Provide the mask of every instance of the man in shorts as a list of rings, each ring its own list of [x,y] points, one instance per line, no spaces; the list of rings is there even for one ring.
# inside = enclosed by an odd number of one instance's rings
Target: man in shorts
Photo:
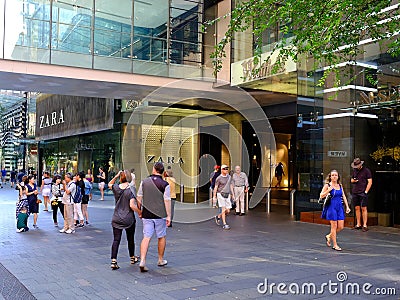
[[[351,179],[351,183],[353,183],[352,196],[352,201],[354,204],[356,215],[356,219],[357,223],[354,229],[360,229],[364,232],[368,231],[367,222],[368,216],[367,207],[368,201],[367,203],[368,197],[367,195],[372,185],[372,178],[371,171],[367,168],[362,166],[364,162],[359,158],[355,158],[351,166],[353,169],[353,174]],[[363,221],[363,225],[361,227],[361,216]]]
[[[230,198],[230,194],[234,194],[231,185],[231,178],[229,174],[229,167],[226,165],[221,165],[221,175],[216,178],[213,194],[213,200],[218,201],[218,205],[222,211],[215,217],[215,221],[217,225],[220,225],[221,219],[223,224],[222,228],[229,231],[230,227],[226,222],[226,216],[229,212],[232,206]]]
[[[141,214],[139,215],[142,219],[143,225],[143,237],[140,248],[141,258],[139,267],[141,272],[146,272],[149,270],[146,266],[146,258],[149,245],[152,236],[155,233],[158,239],[158,266],[163,267],[167,265],[167,260],[164,259],[164,255],[166,244],[166,228],[170,225],[171,219],[171,208],[170,185],[161,177],[164,172],[164,165],[160,162],[156,162],[153,167],[152,174],[141,182],[138,191],[137,196],[138,208],[141,209]]]

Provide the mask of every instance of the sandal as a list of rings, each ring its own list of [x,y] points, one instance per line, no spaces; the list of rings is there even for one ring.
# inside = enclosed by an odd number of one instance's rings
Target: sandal
[[[137,263],[139,261],[139,257],[137,256],[134,256],[130,257],[130,263],[133,264]]]
[[[116,270],[120,268],[117,263],[117,260],[116,259],[112,259],[111,265],[111,269],[114,270]]]
[[[326,243],[327,247],[331,247],[331,239],[329,234],[325,236],[326,239]]]
[[[338,246],[334,247],[332,247],[333,250],[338,251],[343,251],[341,250],[343,249]]]
[[[160,267],[163,267],[167,265],[168,264],[167,260],[163,259],[165,260],[159,261],[157,265]]]
[[[150,270],[144,265],[142,266],[140,266],[140,272],[145,273],[143,272],[147,272]]]

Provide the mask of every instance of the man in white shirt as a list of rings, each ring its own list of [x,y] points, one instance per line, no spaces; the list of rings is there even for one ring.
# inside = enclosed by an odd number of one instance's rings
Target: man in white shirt
[[[74,176],[70,173],[65,174],[65,179],[63,183],[65,192],[62,198],[62,202],[64,205],[64,227],[58,232],[63,233],[70,234],[75,232],[74,217],[74,203],[72,197],[76,192],[76,185],[73,179]]]

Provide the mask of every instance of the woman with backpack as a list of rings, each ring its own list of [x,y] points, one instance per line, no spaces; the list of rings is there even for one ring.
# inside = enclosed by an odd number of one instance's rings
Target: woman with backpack
[[[62,202],[63,190],[64,186],[61,182],[61,176],[56,174],[53,178],[52,191],[51,205],[53,213],[53,218],[54,226],[58,228],[58,218],[57,220],[58,209],[60,209],[60,211],[64,219],[64,205]]]
[[[109,182],[108,186],[113,192],[115,199],[115,207],[111,222],[113,230],[113,241],[111,251],[111,269],[115,270],[120,268],[118,267],[117,260],[118,251],[123,231],[125,229],[128,242],[128,249],[130,257],[130,263],[134,264],[139,261],[138,256],[135,256],[135,244],[134,240],[136,221],[133,209],[139,211],[135,203],[136,199],[136,193],[135,188],[130,186],[131,178],[130,170],[122,170]],[[119,177],[119,184],[114,183]]]
[[[90,181],[85,177],[83,180],[84,184],[84,192],[82,196],[82,212],[83,216],[86,221],[85,222],[86,225],[89,225],[89,220],[88,222],[89,217],[88,212],[88,204],[90,200],[91,191],[92,189],[92,185]]]

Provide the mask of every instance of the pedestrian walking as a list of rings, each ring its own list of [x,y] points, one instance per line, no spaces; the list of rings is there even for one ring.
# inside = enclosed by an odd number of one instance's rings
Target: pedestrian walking
[[[211,192],[212,194],[215,186],[215,182],[218,176],[221,174],[220,167],[219,165],[215,165],[214,167],[214,171],[210,174],[210,186]],[[215,202],[213,197],[212,202],[213,202],[212,204],[213,208],[217,208],[217,203],[216,199]]]
[[[225,230],[229,230],[230,228],[226,221],[226,215],[228,215],[232,206],[230,198],[231,198],[231,192],[233,195],[233,191],[231,185],[231,176],[227,173],[229,173],[229,167],[226,165],[221,165],[221,175],[216,178],[215,185],[213,192],[213,200],[218,202],[218,205],[221,211],[216,217],[215,215],[215,220],[217,225],[221,225],[221,219],[223,224],[222,228]]]
[[[102,167],[99,167],[99,175],[97,175],[97,177],[99,181],[98,185],[101,195],[101,199],[99,200],[104,200],[104,190],[106,179],[105,173]]]
[[[50,177],[50,173],[46,171],[46,172],[43,173],[43,175],[41,187],[41,191],[43,198],[44,206],[44,210],[42,211],[48,211],[48,205],[50,205],[50,201],[52,182],[52,178]]]
[[[25,185],[27,188],[27,194],[26,192],[29,208],[29,212],[34,215],[33,216],[33,226],[36,230],[38,228],[37,224],[39,209],[39,204],[41,203],[41,199],[40,201],[37,196],[39,192],[38,191],[34,176],[30,174],[27,178],[27,184]]]
[[[282,179],[282,178],[285,174],[284,171],[284,167],[282,162],[279,162],[275,169],[275,176],[277,179],[277,183],[275,187],[280,187]]]
[[[134,213],[134,210],[139,211],[135,202],[136,201],[135,188],[130,186],[131,178],[130,170],[121,170],[111,180],[108,185],[108,186],[113,192],[115,200],[115,207],[111,223],[113,230],[113,241],[111,251],[111,269],[115,270],[120,268],[117,262],[118,251],[122,236],[123,230],[125,230],[128,244],[128,249],[130,257],[130,263],[134,264],[139,261],[139,257],[135,255],[135,241],[134,237],[135,235],[136,221]],[[119,184],[115,183],[118,178],[119,180]]]
[[[171,219],[171,207],[170,186],[166,181],[161,178],[164,171],[164,165],[160,162],[156,162],[153,167],[152,174],[141,182],[138,190],[137,197],[138,207],[141,211],[139,215],[142,219],[143,225],[143,237],[140,250],[141,255],[140,260],[140,272],[147,272],[146,259],[150,241],[154,233],[155,233],[158,239],[158,261],[157,265],[160,267],[166,266],[168,262],[164,259],[164,255],[166,246],[166,230],[170,223]]]
[[[52,197],[50,200],[52,209],[54,226],[58,228],[58,211],[59,209],[64,219],[64,204],[62,203],[62,199],[64,191],[64,186],[61,182],[61,178],[62,179],[60,175],[56,175],[53,177],[52,192]]]
[[[88,225],[89,225],[89,219],[88,206],[92,189],[92,185],[90,181],[85,178],[83,179],[84,185],[84,193],[82,199],[82,213],[85,220],[85,224]]]
[[[77,190],[76,185],[73,181],[74,177],[71,173],[66,173],[64,177],[64,183],[63,181],[64,189],[64,194],[62,198],[62,202],[64,205],[64,227],[58,232],[63,233],[70,234],[75,232],[74,215],[73,196],[76,194]]]
[[[2,189],[4,184],[5,186],[6,182],[7,171],[4,166],[1,171],[2,187]]]
[[[245,215],[245,195],[248,191],[248,179],[247,175],[243,172],[241,171],[241,167],[236,165],[235,170],[235,171],[232,176],[231,183],[233,190],[233,200],[235,201],[236,205],[236,215],[240,215],[241,216]]]
[[[14,188],[14,186],[16,183],[17,171],[16,173],[15,169],[12,169],[10,173],[10,182],[11,188]]]
[[[170,223],[168,227],[172,227],[172,224],[174,216],[174,210],[176,199],[176,180],[173,176],[173,171],[171,170],[167,170],[165,173],[165,179],[168,183],[170,187],[171,206],[171,219]]]
[[[94,177],[91,171],[91,169],[89,169],[88,168],[87,173],[85,176],[86,179],[91,185],[93,188],[94,178]],[[91,188],[89,196],[89,200],[92,200],[92,188]]]
[[[79,187],[81,195],[81,198],[79,202],[75,201],[74,202],[73,207],[74,205],[74,217],[75,227],[80,228],[84,227],[84,218],[82,210],[82,202],[83,196],[85,192],[85,185],[83,181],[83,179],[85,176],[84,172],[75,173],[74,182],[78,188]]]
[[[346,208],[346,213],[350,213],[350,210],[346,196],[343,187],[340,183],[340,177],[337,170],[332,170],[328,175],[325,182],[324,186],[320,194],[320,198],[325,198],[329,193],[332,197],[330,203],[325,206],[322,213],[322,218],[330,221],[330,233],[325,236],[327,246],[337,251],[342,251],[342,248],[338,246],[337,241],[337,235],[344,227],[345,212],[343,208],[343,202]]]
[[[353,168],[353,172],[351,182],[353,184],[352,195],[352,201],[354,205],[355,209],[356,217],[356,226],[353,228],[359,230],[360,228],[364,232],[368,231],[367,223],[368,219],[368,213],[367,209],[368,203],[368,193],[371,188],[372,184],[372,176],[371,171],[367,168],[363,166],[364,162],[359,158],[355,158],[350,166]],[[362,219],[362,226],[361,223],[361,217]]]

